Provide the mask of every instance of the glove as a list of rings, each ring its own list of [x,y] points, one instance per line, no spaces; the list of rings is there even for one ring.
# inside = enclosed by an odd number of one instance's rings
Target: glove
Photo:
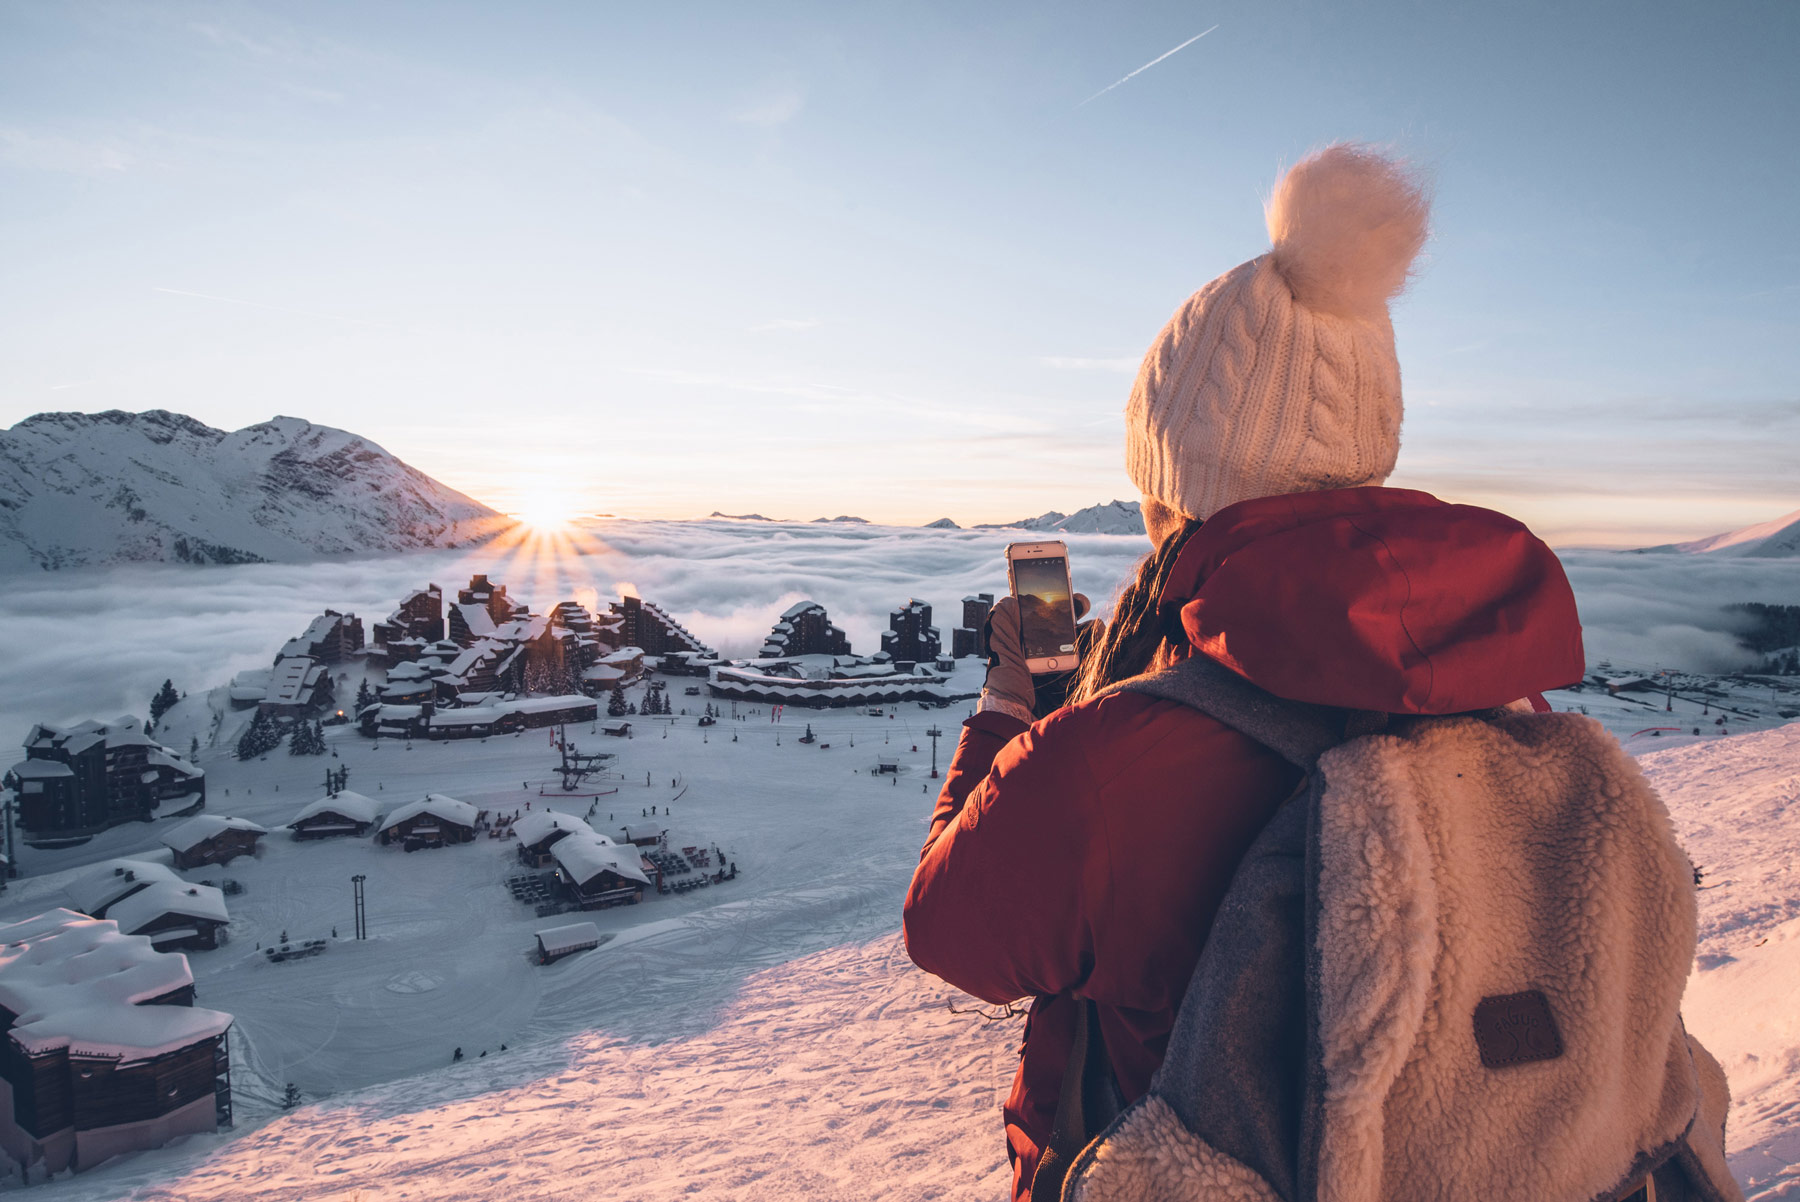
[[[1061,707],[1074,677],[1073,671],[1034,675],[1029,671],[1023,646],[1017,599],[1007,594],[990,609],[986,625],[989,669],[977,711],[1002,712],[1029,724]],[[1078,593],[1073,596],[1078,627],[1077,646],[1085,650],[1100,633],[1100,622],[1079,623],[1091,608],[1087,596]]]

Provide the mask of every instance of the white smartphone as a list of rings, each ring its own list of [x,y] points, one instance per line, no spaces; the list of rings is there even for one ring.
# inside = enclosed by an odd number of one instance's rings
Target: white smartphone
[[[1076,620],[1066,544],[1060,541],[1012,543],[1006,549],[1010,590],[1018,602],[1022,637],[1029,671],[1036,674],[1074,670],[1078,665],[1076,646]]]

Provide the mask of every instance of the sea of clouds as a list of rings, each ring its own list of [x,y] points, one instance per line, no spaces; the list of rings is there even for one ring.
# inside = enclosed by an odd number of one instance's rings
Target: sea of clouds
[[[595,608],[631,589],[666,608],[705,641],[727,655],[753,655],[779,613],[801,598],[822,602],[859,652],[873,652],[891,609],[915,597],[934,606],[934,621],[946,634],[959,623],[963,595],[1006,590],[1002,549],[1019,531],[944,531],[836,524],[608,521],[591,524],[571,538],[377,558],[231,566],[141,565],[13,575],[0,589],[0,749],[23,738],[32,723],[145,713],[150,695],[166,677],[184,691],[209,690],[243,668],[268,666],[280,646],[325,607],[359,614],[367,627],[386,616],[407,591],[431,581],[452,597],[473,572],[485,572],[539,612],[571,597]],[[1728,560],[1690,555],[1571,551],[1562,553],[1581,606],[1590,663],[1727,672],[1752,662],[1737,641],[1743,623],[1722,608],[1737,601],[1800,604],[1800,560]],[[1102,610],[1148,546],[1140,537],[1069,535],[1074,580]]]

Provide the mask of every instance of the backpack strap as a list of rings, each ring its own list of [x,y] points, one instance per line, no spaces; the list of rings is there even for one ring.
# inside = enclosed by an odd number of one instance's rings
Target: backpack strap
[[[1205,655],[1197,654],[1166,669],[1125,680],[1099,692],[1098,696],[1130,691],[1178,702],[1200,711],[1275,752],[1305,772],[1312,772],[1322,754],[1348,739],[1384,730],[1387,714],[1341,709],[1278,698]]]

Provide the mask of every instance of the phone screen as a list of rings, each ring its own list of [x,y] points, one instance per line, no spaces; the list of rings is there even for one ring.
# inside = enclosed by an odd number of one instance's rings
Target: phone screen
[[[1012,565],[1014,590],[1019,602],[1022,639],[1026,656],[1032,659],[1069,655],[1075,652],[1075,624],[1067,559],[1060,557],[1014,559]]]

